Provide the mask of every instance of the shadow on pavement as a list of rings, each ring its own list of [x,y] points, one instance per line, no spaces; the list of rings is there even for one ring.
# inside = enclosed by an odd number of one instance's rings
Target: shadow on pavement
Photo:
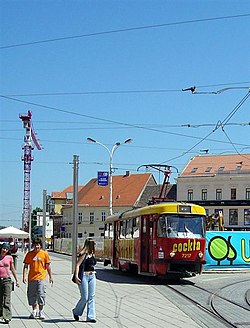
[[[124,272],[116,270],[108,269],[97,269],[96,272],[97,279],[103,281],[112,283],[123,284],[135,284],[158,285],[192,285],[195,283],[191,281],[184,279],[156,278],[158,277],[139,275],[134,274],[124,271]]]

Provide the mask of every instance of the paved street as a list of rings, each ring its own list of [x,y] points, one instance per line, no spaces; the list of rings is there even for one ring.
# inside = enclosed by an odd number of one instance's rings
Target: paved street
[[[97,265],[97,280],[96,301],[97,323],[91,324],[84,322],[85,318],[85,313],[78,323],[73,320],[71,311],[79,297],[78,287],[71,282],[71,257],[63,255],[50,253],[52,261],[52,268],[54,276],[54,287],[47,285],[47,302],[45,309],[46,319],[42,321],[38,319],[28,319],[31,308],[27,305],[26,286],[22,283],[12,294],[13,319],[8,326],[15,328],[32,327],[80,327],[78,326],[102,328],[107,327],[113,328],[132,327],[153,327],[198,328],[199,326],[183,312],[169,301],[153,284],[147,284],[145,279],[135,279],[126,275],[122,275],[115,272],[103,269],[103,263]],[[23,254],[19,251],[17,265],[17,272],[21,281]]]

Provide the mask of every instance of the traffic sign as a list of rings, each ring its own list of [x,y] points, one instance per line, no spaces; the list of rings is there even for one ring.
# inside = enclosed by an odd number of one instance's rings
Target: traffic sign
[[[108,181],[109,173],[107,172],[98,172],[98,185],[101,186],[106,186],[108,185]]]

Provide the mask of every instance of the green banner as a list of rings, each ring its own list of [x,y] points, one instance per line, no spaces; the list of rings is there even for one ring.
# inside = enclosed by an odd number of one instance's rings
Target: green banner
[[[227,231],[208,231],[206,235],[206,262],[205,269],[215,268],[219,269],[230,268],[250,268],[250,232],[248,231],[241,232]]]

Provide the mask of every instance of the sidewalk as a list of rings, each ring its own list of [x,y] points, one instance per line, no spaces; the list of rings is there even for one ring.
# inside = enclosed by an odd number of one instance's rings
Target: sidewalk
[[[22,274],[22,269],[23,253],[19,252],[17,262],[17,271],[20,282],[20,287],[15,289],[12,295],[12,300],[13,318],[8,327],[16,328],[57,327],[74,327],[119,328],[127,327],[130,328],[155,327],[196,328],[201,327],[174,305],[152,285],[144,282],[136,281],[130,277],[116,273],[112,271],[103,270],[103,263],[98,263],[97,268],[96,309],[97,317],[97,323],[93,324],[85,322],[86,314],[77,322],[72,318],[72,310],[79,297],[78,287],[71,280],[71,257],[63,256],[59,254],[50,253],[52,264],[54,283],[53,287],[48,284],[45,311],[46,319],[42,321],[38,319],[28,319],[31,309],[27,302],[26,291],[26,286],[21,282]]]

